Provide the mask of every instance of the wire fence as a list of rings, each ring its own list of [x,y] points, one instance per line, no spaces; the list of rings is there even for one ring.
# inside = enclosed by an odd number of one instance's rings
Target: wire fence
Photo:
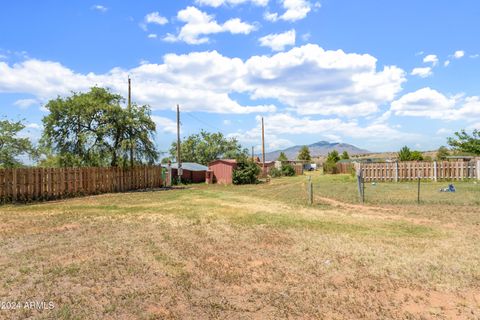
[[[480,205],[480,182],[475,180],[462,181],[446,180],[439,182],[420,180],[397,183],[393,182],[382,182],[358,180],[356,176],[348,175],[318,175],[313,177],[313,187],[315,195],[350,203],[380,204],[385,205],[394,204],[433,204],[456,205]],[[454,188],[454,193],[449,187],[451,184]]]

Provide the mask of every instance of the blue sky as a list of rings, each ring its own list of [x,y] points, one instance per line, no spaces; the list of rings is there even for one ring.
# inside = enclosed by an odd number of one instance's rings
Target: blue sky
[[[41,135],[41,119],[46,114],[42,107],[50,98],[67,95],[72,91],[85,91],[93,85],[106,86],[126,97],[128,75],[133,79],[133,99],[139,103],[151,105],[158,127],[157,142],[161,150],[167,150],[174,138],[175,103],[182,107],[182,136],[197,132],[202,128],[238,138],[245,147],[260,146],[260,116],[265,117],[268,150],[325,140],[350,143],[374,151],[394,151],[404,145],[423,150],[436,149],[456,130],[480,128],[480,45],[478,41],[480,5],[478,1],[416,0],[391,1],[355,0],[222,0],[141,1],[32,1],[20,0],[3,3],[0,16],[0,115],[15,119],[26,119],[29,128],[25,133],[35,140]]]

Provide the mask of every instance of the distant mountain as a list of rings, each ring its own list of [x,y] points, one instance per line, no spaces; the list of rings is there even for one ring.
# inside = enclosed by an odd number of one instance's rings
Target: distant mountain
[[[371,153],[367,150],[361,149],[355,146],[349,144],[343,143],[330,143],[326,141],[322,141],[308,145],[312,157],[325,156],[330,152],[336,149],[340,154],[346,151],[351,155]],[[279,150],[267,153],[266,153],[265,157],[267,161],[272,161],[277,159],[280,154],[280,152],[284,152],[289,160],[295,160],[299,152],[302,145],[298,145],[283,150]]]

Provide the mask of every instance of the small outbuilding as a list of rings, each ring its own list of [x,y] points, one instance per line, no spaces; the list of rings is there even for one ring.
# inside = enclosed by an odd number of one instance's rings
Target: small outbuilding
[[[201,183],[206,181],[206,174],[209,167],[196,163],[186,162],[182,162],[181,166],[182,170],[182,174],[181,176],[183,182],[192,183]],[[178,163],[172,163],[171,165],[172,177],[178,177]],[[168,168],[168,165],[163,165],[163,167]]]
[[[208,182],[212,183],[227,184],[233,184],[233,171],[237,168],[237,164],[236,160],[232,159],[219,159],[209,163],[208,167],[210,178]]]

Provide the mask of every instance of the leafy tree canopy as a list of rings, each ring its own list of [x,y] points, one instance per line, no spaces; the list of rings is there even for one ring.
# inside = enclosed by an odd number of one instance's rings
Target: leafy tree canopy
[[[50,155],[54,155],[55,161],[61,166],[115,166],[146,162],[152,163],[159,158],[153,139],[156,127],[151,117],[150,107],[133,104],[130,108],[122,108],[121,103],[123,99],[120,95],[114,94],[103,88],[94,87],[88,93],[75,93],[71,96],[66,98],[59,98],[49,101],[45,107],[49,110],[49,114],[43,118],[44,130],[42,141],[43,148],[50,151]],[[47,152],[47,161],[49,156]]]
[[[409,150],[411,149],[406,146],[404,146],[398,153],[398,159],[401,161],[423,161],[424,159],[423,154],[419,151],[415,151]]]
[[[306,146],[302,146],[298,154],[297,159],[300,160],[309,161],[311,160],[311,156],[309,148]]]
[[[347,151],[344,151],[341,156],[341,160],[349,160],[350,158],[350,157]]]
[[[285,153],[284,152],[280,152],[279,157],[278,155],[277,161],[288,161],[288,159]]]
[[[436,155],[436,159],[439,160],[446,160],[446,159],[450,154],[450,152],[448,148],[444,146],[441,146],[438,150]]]
[[[410,149],[406,146],[405,146],[401,148],[401,149],[398,153],[398,159],[401,161],[410,161],[411,159],[411,153],[412,153]]]
[[[196,162],[204,165],[208,165],[208,163],[217,159],[246,159],[248,156],[248,150],[242,148],[242,147],[235,138],[227,138],[221,133],[210,133],[203,130],[198,134],[192,134],[181,142],[181,162]],[[173,142],[170,150],[171,158],[177,158],[177,143]]]
[[[330,152],[329,152],[327,156],[327,162],[336,163],[339,161],[340,161],[340,157],[338,151],[334,150]]]
[[[412,151],[410,156],[410,160],[413,161],[423,161],[424,159],[423,154],[419,151]]]
[[[29,139],[20,136],[20,133],[25,127],[22,121],[10,121],[5,119],[0,121],[0,168],[10,168],[22,166],[22,162],[18,159],[21,157],[34,157],[35,151]]]
[[[456,132],[454,137],[447,138],[448,144],[455,150],[459,152],[467,153],[476,155],[480,155],[480,130],[474,129],[471,135],[464,130],[459,131],[461,132]]]

